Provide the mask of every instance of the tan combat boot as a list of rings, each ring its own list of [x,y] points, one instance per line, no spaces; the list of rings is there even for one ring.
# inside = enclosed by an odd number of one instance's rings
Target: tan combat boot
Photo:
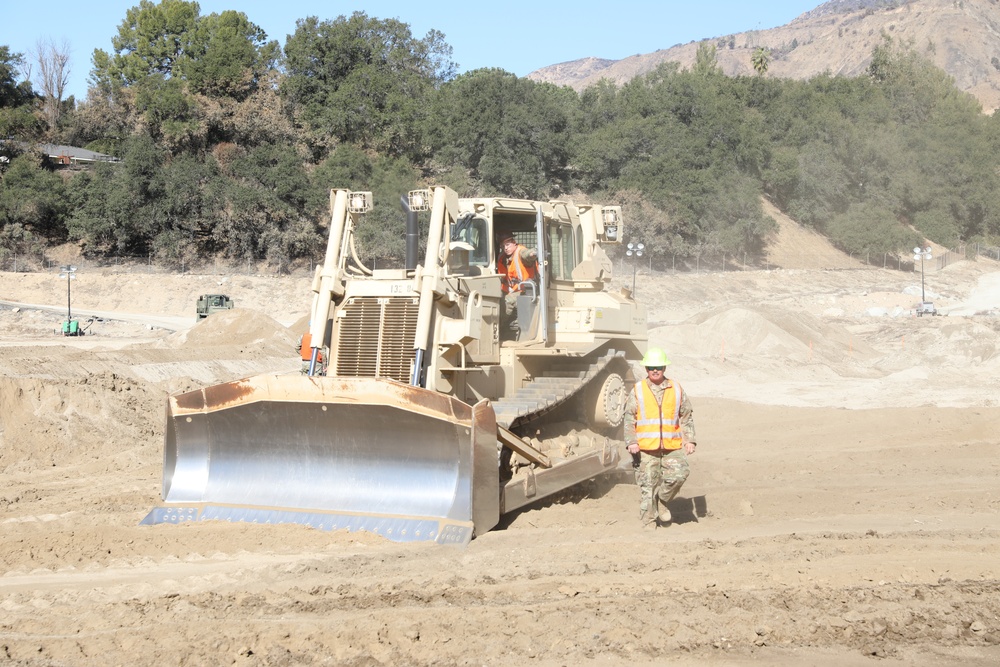
[[[654,499],[653,505],[640,515],[643,530],[653,530],[658,526],[658,522],[657,518],[658,514]]]
[[[672,522],[672,516],[666,502],[661,500],[657,497],[655,501],[658,508],[658,515],[657,517],[660,522],[665,524]]]

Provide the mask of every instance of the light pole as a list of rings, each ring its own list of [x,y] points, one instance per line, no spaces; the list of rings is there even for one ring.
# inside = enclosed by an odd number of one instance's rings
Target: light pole
[[[917,247],[913,249],[914,257],[914,262],[920,261],[921,271],[921,303],[926,303],[924,284],[924,261],[932,259],[932,250],[929,246],[923,249]]]
[[[60,271],[59,278],[65,278],[67,282],[67,320],[63,328],[63,333],[67,335],[76,335],[72,327],[71,304],[71,283],[75,278],[75,274],[77,267],[69,265],[60,266]]]
[[[632,260],[633,266],[633,274],[632,293],[635,294],[636,282],[636,277],[637,261],[639,257],[643,256],[643,252],[645,248],[644,244],[640,242],[633,243],[631,242],[627,244],[626,256],[634,259]]]

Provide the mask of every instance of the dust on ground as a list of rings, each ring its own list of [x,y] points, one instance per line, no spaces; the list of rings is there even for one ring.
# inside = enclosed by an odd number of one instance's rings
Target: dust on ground
[[[210,523],[141,527],[136,524],[159,499],[166,394],[298,365],[295,347],[311,292],[304,278],[139,277],[81,276],[75,288],[82,309],[191,317],[191,326],[175,332],[122,320],[103,320],[78,340],[55,335],[59,314],[0,308],[0,663],[27,665],[141,664],[536,665],[994,665],[1000,663],[1000,430],[998,264],[981,260],[950,265],[927,281],[943,316],[915,318],[919,274],[850,266],[834,270],[784,269],[688,275],[639,275],[638,298],[649,305],[650,342],[667,348],[670,372],[692,395],[700,440],[690,479],[671,509],[678,521],[666,529],[643,533],[637,519],[638,491],[624,478],[596,480],[512,514],[464,549],[391,543],[363,533],[326,533],[302,527]],[[50,274],[0,274],[0,300],[52,304]],[[194,323],[194,298],[218,290],[235,297],[238,309]]]

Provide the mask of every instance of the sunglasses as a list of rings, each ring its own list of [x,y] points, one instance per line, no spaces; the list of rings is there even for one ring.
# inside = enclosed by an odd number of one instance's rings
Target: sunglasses
[[[648,371],[658,371],[662,372],[665,370],[665,366],[657,366],[655,367],[646,367],[647,372]]]

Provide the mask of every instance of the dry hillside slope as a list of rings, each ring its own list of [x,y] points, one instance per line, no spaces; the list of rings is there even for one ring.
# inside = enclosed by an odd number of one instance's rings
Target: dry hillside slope
[[[581,90],[605,77],[619,84],[651,71],[664,62],[678,62],[685,68],[693,65],[699,43],[716,45],[719,65],[727,75],[754,75],[750,57],[755,49],[762,46],[771,49],[772,59],[766,76],[805,79],[827,72],[834,75],[855,76],[864,72],[874,48],[881,42],[883,34],[903,42],[911,42],[913,47],[954,78],[958,88],[976,97],[987,114],[1000,106],[1000,46],[1000,4],[995,0],[903,0],[888,7],[873,9],[850,9],[866,2],[828,2],[782,26],[766,30],[754,30],[730,35],[706,36],[705,40],[671,47],[615,61],[590,58],[544,67],[529,74],[528,78],[569,86]]]

